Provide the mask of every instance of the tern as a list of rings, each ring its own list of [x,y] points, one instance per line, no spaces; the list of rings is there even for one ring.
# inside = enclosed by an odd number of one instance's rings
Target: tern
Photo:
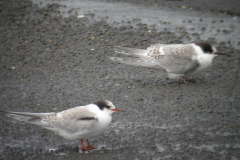
[[[101,134],[106,131],[110,124],[112,120],[112,113],[119,111],[123,111],[119,109],[116,109],[112,102],[105,100],[101,101],[98,101],[94,103],[83,106],[79,106],[56,113],[55,112],[45,113],[36,113],[20,112],[16,112],[0,111],[7,114],[7,116],[17,120],[32,124],[38,125],[44,128],[52,131],[68,140],[75,140],[80,139],[82,146],[82,150],[95,149],[95,147],[89,143],[88,139],[95,137]],[[88,145],[85,148],[82,140],[86,140]]]
[[[146,49],[138,49],[123,47],[115,47],[115,52],[118,53],[126,54],[130,56],[136,56],[134,57],[125,58],[115,57],[109,57],[111,61],[116,61],[124,64],[140,66],[152,68],[162,68],[166,69],[169,79],[175,79],[186,78],[190,76],[196,75],[204,70],[210,66],[211,66],[214,57],[218,55],[226,55],[226,54],[218,52],[215,47],[208,43],[191,43],[189,44],[154,44]]]

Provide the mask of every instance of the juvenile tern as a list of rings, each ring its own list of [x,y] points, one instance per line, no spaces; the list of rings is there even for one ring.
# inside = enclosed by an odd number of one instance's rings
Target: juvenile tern
[[[104,100],[105,101],[98,101],[94,103],[83,106],[79,106],[56,113],[55,112],[45,113],[36,113],[20,112],[16,112],[0,111],[7,114],[7,116],[17,120],[41,126],[42,127],[55,132],[55,134],[59,135],[69,140],[75,140],[80,139],[82,146],[82,150],[95,149],[95,147],[89,144],[88,139],[99,135],[103,133],[107,129],[110,124],[112,120],[112,113],[117,111],[121,111],[120,109],[116,109],[112,102]],[[87,148],[84,147],[83,140],[87,140]]]
[[[138,49],[123,47],[115,47],[115,52],[124,54],[136,57],[127,58],[113,57],[109,57],[111,60],[126,64],[146,67],[153,68],[163,68],[167,70],[168,78],[173,79],[179,79],[183,77],[187,78],[187,77],[198,74],[210,66],[214,57],[218,55],[225,55],[225,54],[218,52],[215,47],[208,43],[193,43],[189,44],[154,44],[149,47],[145,50],[146,49]]]

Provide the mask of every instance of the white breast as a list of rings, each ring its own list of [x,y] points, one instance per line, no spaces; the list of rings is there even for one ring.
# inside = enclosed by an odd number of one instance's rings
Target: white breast
[[[210,66],[211,66],[213,58],[217,55],[211,54],[201,54],[197,56],[198,61],[199,61],[200,66],[198,68],[193,74],[197,74],[197,73],[201,72]]]

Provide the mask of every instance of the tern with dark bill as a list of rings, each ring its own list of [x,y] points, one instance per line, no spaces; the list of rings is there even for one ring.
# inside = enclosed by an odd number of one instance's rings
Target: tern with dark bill
[[[101,134],[106,131],[110,124],[112,120],[112,113],[117,111],[121,111],[120,109],[116,109],[112,102],[104,100],[105,101],[98,101],[94,103],[84,106],[79,106],[56,113],[52,112],[48,113],[38,113],[18,112],[14,112],[0,111],[7,114],[7,116],[20,121],[33,124],[38,125],[44,128],[52,131],[68,140],[75,140],[80,139],[82,145],[82,149],[85,150],[91,149],[95,149],[95,147],[89,144],[88,139],[95,137]],[[87,147],[84,147],[83,140],[87,140]]]
[[[126,64],[146,67],[153,68],[165,68],[168,74],[168,78],[173,79],[179,79],[183,77],[186,78],[190,76],[196,75],[204,70],[209,67],[212,63],[213,58],[218,55],[225,55],[225,54],[218,52],[215,47],[210,44],[206,43],[193,43],[189,44],[156,44],[152,45],[146,49],[138,49],[123,47],[115,47],[115,52],[124,54],[135,57],[122,58],[118,57],[110,57],[111,60]]]

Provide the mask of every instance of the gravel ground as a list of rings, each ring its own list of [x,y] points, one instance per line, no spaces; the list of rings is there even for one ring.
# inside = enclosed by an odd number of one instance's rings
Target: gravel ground
[[[237,160],[240,156],[240,93],[240,75],[239,71],[240,65],[239,10],[235,8],[239,1],[212,1],[211,5],[207,5],[207,1],[169,1],[165,2],[145,1],[104,1],[103,4],[115,5],[116,11],[121,4],[136,7],[136,12],[141,8],[140,12],[144,13],[159,10],[174,14],[165,17],[164,21],[156,19],[156,25],[150,25],[154,21],[149,18],[149,24],[143,20],[148,17],[128,19],[124,21],[118,17],[114,22],[110,9],[103,18],[98,16],[101,10],[91,10],[85,16],[79,17],[81,11],[76,16],[76,8],[68,12],[68,16],[61,12],[62,5],[55,3],[38,5],[30,1],[22,0],[0,1],[0,12],[1,16],[0,27],[1,42],[0,49],[0,82],[0,102],[1,110],[14,111],[43,112],[58,111],[104,99],[112,101],[116,107],[127,111],[114,114],[112,126],[102,135],[89,140],[97,149],[87,154],[81,154],[79,141],[70,142],[56,135],[52,132],[33,125],[26,124],[12,120],[1,114],[0,133],[0,159],[159,159],[218,159]],[[108,56],[118,56],[113,51],[113,46],[118,45],[139,48],[145,48],[154,43],[182,43],[199,42],[203,40],[212,44],[220,51],[230,54],[227,56],[219,56],[214,59],[213,66],[185,85],[179,81],[166,79],[166,71],[125,65],[109,61]],[[199,18],[178,19],[178,16],[187,14],[195,16],[199,15]],[[90,1],[93,8],[98,1]],[[80,6],[78,10],[90,10]],[[178,22],[176,27],[174,21]],[[202,36],[206,30],[207,34]]]

